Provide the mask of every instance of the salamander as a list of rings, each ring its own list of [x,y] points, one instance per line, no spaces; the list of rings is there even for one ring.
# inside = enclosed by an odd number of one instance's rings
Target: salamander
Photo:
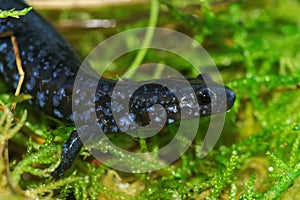
[[[25,72],[25,77],[21,92],[32,95],[30,103],[38,107],[48,115],[63,120],[70,121],[74,121],[74,114],[72,111],[72,99],[74,92],[80,93],[81,98],[73,100],[73,102],[82,103],[91,101],[84,95],[85,91],[73,91],[74,83],[82,60],[78,53],[67,43],[57,31],[36,12],[32,10],[28,14],[17,19],[9,17],[4,19],[0,19],[0,34],[5,33],[12,33],[17,39],[22,65]],[[96,92],[92,103],[95,107],[97,122],[105,134],[114,133],[119,133],[134,130],[140,126],[145,126],[149,124],[151,120],[149,114],[153,105],[160,104],[165,110],[167,115],[165,124],[170,124],[180,119],[180,112],[182,108],[182,101],[175,96],[176,91],[169,89],[163,85],[147,81],[137,83],[133,81],[128,81],[122,85],[123,94],[117,94],[126,98],[130,98],[130,114],[131,118],[120,118],[119,121],[115,120],[113,115],[114,107],[116,112],[122,112],[122,106],[111,106],[111,100],[116,98],[113,91],[118,81],[101,77],[96,86]],[[214,114],[212,111],[213,106],[217,112],[224,112],[230,109],[234,105],[235,97],[235,93],[229,88],[216,83],[205,75],[200,75],[195,78],[187,79],[196,95],[197,101],[197,105],[187,102],[186,105],[191,113],[188,118],[192,118]],[[6,82],[15,90],[18,84],[19,76],[16,65],[16,57],[13,50],[9,36],[0,38],[0,71]],[[76,130],[74,130],[62,148],[61,162],[52,174],[56,178],[62,177],[64,173],[72,164],[83,144]],[[18,10],[28,6],[21,0],[0,0],[0,9],[5,10],[15,8]],[[178,79],[175,79],[174,87],[178,92],[187,90],[181,87],[182,80]],[[224,100],[218,100],[218,92],[225,89],[226,97]],[[142,83],[143,86],[138,88],[131,96],[130,88]],[[87,111],[82,114],[83,121],[90,119],[90,113]],[[226,105],[224,109],[217,110],[219,105]],[[90,85],[86,81],[86,89],[89,90]],[[164,79],[161,83],[171,81],[168,79]],[[122,128],[117,125],[123,122]],[[209,80],[210,87],[206,87]],[[135,123],[131,123],[132,118]]]

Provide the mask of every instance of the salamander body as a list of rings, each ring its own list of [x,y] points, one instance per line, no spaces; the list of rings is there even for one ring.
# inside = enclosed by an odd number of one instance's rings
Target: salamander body
[[[92,101],[83,94],[92,86],[85,82],[85,90],[73,91],[74,82],[82,61],[80,57],[66,41],[57,33],[55,29],[44,20],[39,14],[32,10],[25,16],[23,16],[18,19],[9,17],[4,19],[0,19],[0,34],[5,33],[12,33],[17,39],[22,65],[25,72],[25,77],[22,92],[32,95],[33,98],[30,103],[42,109],[46,114],[61,120],[73,121],[72,101],[79,104],[84,104]],[[132,81],[126,81],[122,86],[122,92],[115,96],[113,91],[118,81],[102,78],[97,83],[95,96],[91,103],[95,108],[98,123],[104,133],[118,133],[135,130],[139,126],[147,126],[151,121],[149,114],[154,105],[159,104],[165,109],[166,116],[166,120],[165,124],[169,124],[181,119],[180,113],[184,106],[189,109],[186,112],[190,113],[187,118],[192,118],[214,114],[211,107],[215,108],[216,113],[220,112],[224,112],[232,107],[235,100],[235,93],[230,89],[214,82],[209,78],[204,79],[205,75],[200,75],[195,78],[187,79],[196,97],[197,103],[185,102],[181,99],[176,98],[176,92],[182,93],[188,89],[181,86],[183,80],[179,79],[173,80],[175,89],[171,90],[162,85],[147,81],[137,83]],[[16,65],[16,59],[9,36],[0,38],[0,73],[12,88],[16,89],[18,83],[19,77]],[[53,172],[54,177],[60,178],[66,169],[70,167],[81,147],[82,143],[76,131],[74,131],[64,146],[62,152],[62,161],[58,168]],[[118,97],[122,97],[130,99],[130,113],[127,118],[121,118],[117,120],[113,117],[113,112],[121,113],[123,108],[118,102]],[[0,0],[0,10],[7,10],[13,8],[19,10],[28,6],[20,0]],[[218,100],[218,93],[225,89],[226,96],[224,100]],[[90,114],[88,110],[82,114],[83,120],[90,121]],[[132,95],[131,88],[136,86],[137,84],[142,85]],[[74,92],[78,92],[82,98],[72,99]],[[170,79],[161,80],[161,83],[171,81]],[[217,109],[221,105],[226,105],[224,109]],[[114,106],[111,105],[112,100],[116,100]],[[208,80],[210,87],[207,87]],[[122,127],[118,126],[123,123]]]

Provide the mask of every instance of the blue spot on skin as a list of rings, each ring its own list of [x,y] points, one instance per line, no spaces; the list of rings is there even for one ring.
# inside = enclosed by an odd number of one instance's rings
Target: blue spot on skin
[[[2,43],[0,46],[0,51],[4,53],[7,53],[7,43]]]
[[[53,106],[55,107],[59,106],[60,101],[62,97],[58,95],[54,95],[52,101]]]
[[[72,76],[76,73],[73,73],[71,70],[67,69],[66,70],[65,72],[64,72],[66,76]]]
[[[37,92],[37,98],[39,102],[40,107],[44,107],[46,103],[46,97],[44,92]]]
[[[61,113],[56,107],[53,111],[55,115],[59,118],[63,118],[64,117],[62,113]]]
[[[80,103],[80,99],[76,98],[75,100],[74,98],[74,105],[78,105]]]
[[[27,53],[28,57],[27,55],[27,60],[32,63],[36,60],[35,59],[34,52],[29,52]]]
[[[66,97],[65,92],[65,90],[62,88],[60,89],[55,93],[54,94],[52,101],[53,106],[55,107],[59,106],[60,102],[65,95]]]
[[[20,76],[17,72],[13,74],[13,79],[17,81],[19,81],[19,78]]]
[[[13,87],[15,90],[18,86],[18,82],[14,81],[16,82],[13,82]]]
[[[73,115],[71,113],[67,118],[68,120],[73,121],[74,121]]]
[[[34,46],[32,45],[31,45],[27,48],[31,51],[34,50]]]
[[[155,104],[158,100],[158,96],[153,96],[150,100],[152,104]]]
[[[38,70],[34,70],[33,72],[33,76],[36,77],[40,76],[39,75],[39,71]]]
[[[13,70],[15,66],[15,60],[14,55],[7,55],[6,59],[7,63],[6,67],[10,70]]]
[[[84,120],[90,120],[91,118],[91,114],[95,111],[93,110],[95,109],[91,108],[87,110],[82,113],[82,116]]]
[[[25,84],[27,85],[25,85],[27,90],[30,91],[34,89],[36,85],[36,81],[35,78],[31,77],[30,80]]]
[[[43,70],[47,71],[47,70],[51,69],[50,65],[48,61],[46,61],[42,64],[45,64],[43,66]]]
[[[54,71],[53,74],[53,78],[56,78],[58,73],[56,72],[58,71]]]
[[[59,89],[58,94],[59,94],[63,96],[65,96],[65,90],[66,89],[63,88]]]
[[[118,131],[118,127],[114,126],[112,128],[112,132],[117,132]]]
[[[52,74],[53,78],[59,77],[57,76],[61,73],[62,69],[59,68],[55,70]]]
[[[0,63],[0,71],[2,74],[4,70],[3,63]]]

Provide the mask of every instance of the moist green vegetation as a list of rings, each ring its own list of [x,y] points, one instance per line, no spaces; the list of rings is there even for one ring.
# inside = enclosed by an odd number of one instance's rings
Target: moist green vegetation
[[[135,7],[125,6],[76,11],[64,11],[59,16],[64,19],[78,15],[93,18],[100,12],[106,18],[113,18],[122,22],[116,28],[103,30],[103,36],[94,30],[84,30],[86,34],[68,35],[68,30],[63,31],[67,38],[75,43],[77,48],[82,50],[83,56],[102,39],[120,31],[136,27],[146,26],[149,20],[157,26],[171,27],[189,35],[202,44],[217,64],[223,77],[225,84],[236,92],[237,98],[234,108],[227,113],[224,129],[217,145],[205,158],[199,158],[202,140],[210,118],[202,118],[199,132],[194,142],[178,161],[163,169],[151,173],[131,174],[115,171],[98,163],[91,157],[86,149],[82,149],[79,157],[63,179],[54,182],[50,177],[50,172],[57,166],[62,145],[74,127],[37,115],[34,109],[23,103],[18,104],[14,117],[9,111],[10,101],[23,101],[29,97],[23,96],[16,99],[9,97],[5,83],[1,80],[1,104],[4,111],[0,111],[0,174],[0,197],[14,199],[18,199],[26,196],[32,198],[46,198],[54,197],[59,199],[74,196],[78,199],[253,199],[299,199],[300,167],[300,100],[300,65],[300,29],[299,18],[300,2],[295,0],[281,1],[264,0],[260,1],[196,1],[162,0],[157,4]],[[111,138],[115,143],[126,144],[126,148],[142,152],[150,150],[155,151],[165,144],[176,134],[177,126],[173,125],[149,141],[129,138],[117,134]],[[187,63],[173,56],[169,56],[149,51],[144,55],[144,60],[156,60],[167,63],[187,75],[194,76],[196,75]],[[115,62],[112,75],[124,72],[137,54],[131,54]],[[5,159],[5,140],[8,140],[10,160],[8,166]],[[156,12],[159,7],[159,14],[148,16],[150,7]],[[142,164],[137,160],[131,160],[138,168]],[[6,171],[9,166],[11,176],[6,176]],[[43,14],[48,16],[52,13],[48,11]],[[115,155],[121,158],[127,155]],[[29,109],[26,116],[25,108]]]
[[[27,14],[32,8],[30,7],[26,8],[22,9],[24,10],[18,10],[16,11],[15,9],[5,10],[0,10],[0,18],[4,18],[9,17],[19,18],[19,17]]]

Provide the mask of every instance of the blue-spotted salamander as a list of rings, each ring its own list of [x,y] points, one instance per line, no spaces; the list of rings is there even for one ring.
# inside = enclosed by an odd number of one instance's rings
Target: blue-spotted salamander
[[[29,102],[38,107],[48,115],[62,120],[73,121],[72,104],[72,99],[73,87],[77,72],[82,62],[81,58],[53,27],[46,22],[39,14],[32,10],[28,14],[17,19],[9,17],[4,19],[0,19],[0,35],[4,33],[12,33],[17,39],[22,65],[25,72],[25,77],[21,92],[32,95],[33,99]],[[136,90],[131,97],[131,113],[137,124],[143,126],[149,124],[149,108],[155,104],[159,104],[166,110],[167,116],[166,125],[180,119],[180,103],[171,90],[159,84],[144,82],[144,85]],[[232,90],[216,83],[209,79],[212,87],[208,88],[202,74],[194,78],[188,80],[196,95],[199,103],[198,107],[192,104],[188,105],[192,110],[191,118],[210,115],[212,106],[216,108],[221,104],[227,108],[218,112],[223,112],[229,109],[233,106],[235,99],[235,95]],[[101,78],[98,83],[94,102],[97,118],[99,125],[105,133],[110,133],[125,132],[126,126],[122,130],[117,126],[112,113],[111,104],[112,92],[117,81]],[[2,37],[0,40],[0,73],[11,87],[16,89],[18,82],[19,76],[16,65],[16,58],[14,54],[11,42],[9,37]],[[52,174],[55,178],[59,178],[63,176],[64,172],[71,166],[82,146],[82,142],[79,137],[77,131],[73,131],[63,147],[62,152],[60,165],[56,168]],[[18,10],[28,7],[22,0],[0,0],[0,9],[3,10],[14,8]],[[214,94],[214,98],[218,98],[218,91],[220,88],[226,91],[226,97],[224,101],[212,101],[212,93]],[[124,94],[119,95],[126,95],[126,87],[129,88],[136,83],[130,82],[123,87]],[[179,78],[174,87],[181,91],[186,89],[181,87]],[[78,100],[79,102],[85,102],[89,100],[83,98]],[[135,129],[133,127],[129,125],[127,129]],[[85,120],[90,119],[86,113]]]

